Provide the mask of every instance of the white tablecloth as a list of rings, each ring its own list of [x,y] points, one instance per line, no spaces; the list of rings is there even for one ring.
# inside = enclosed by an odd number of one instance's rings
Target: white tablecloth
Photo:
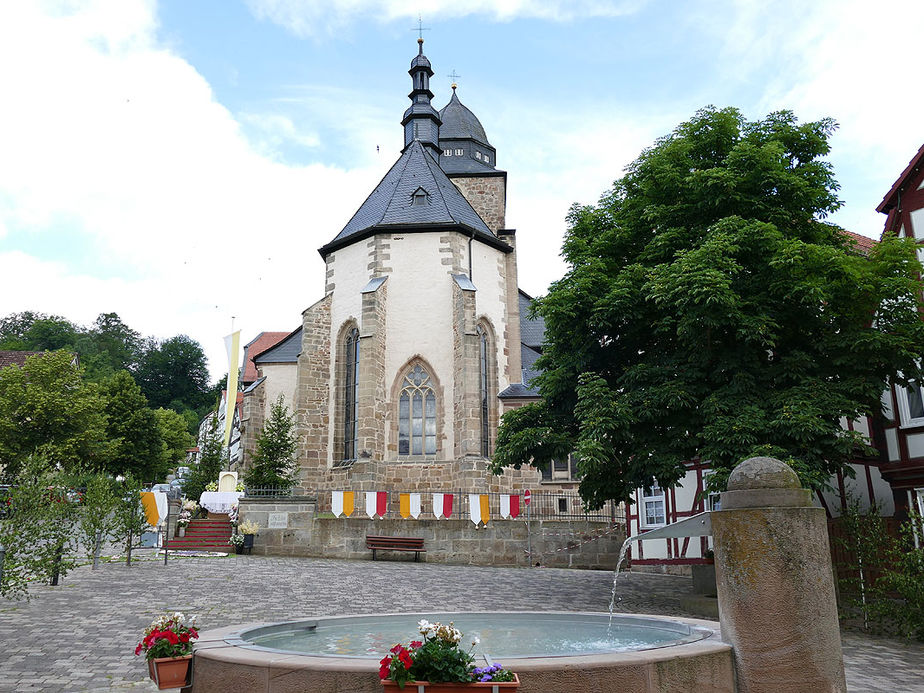
[[[202,493],[200,497],[199,504],[210,512],[218,514],[229,513],[233,505],[237,504],[240,497],[244,495],[243,492],[207,492]]]

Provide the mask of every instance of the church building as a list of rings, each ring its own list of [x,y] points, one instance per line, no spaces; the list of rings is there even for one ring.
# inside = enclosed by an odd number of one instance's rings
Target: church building
[[[326,263],[323,297],[304,311],[300,327],[263,351],[250,354],[258,377],[245,388],[241,423],[246,465],[271,404],[280,394],[297,417],[299,484],[309,489],[509,491],[536,485],[541,474],[532,467],[491,475],[486,471],[503,411],[539,397],[528,381],[541,344],[542,323],[524,316],[531,299],[517,288],[516,232],[506,227],[506,172],[497,168],[497,154],[478,118],[460,101],[454,84],[450,101],[438,112],[428,83],[434,72],[418,38],[419,52],[410,63],[411,103],[401,119],[405,141],[401,155],[342,230],[318,251]]]

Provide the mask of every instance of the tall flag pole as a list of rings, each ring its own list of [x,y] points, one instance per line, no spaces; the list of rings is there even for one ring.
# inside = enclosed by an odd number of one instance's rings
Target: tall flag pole
[[[226,401],[225,424],[223,436],[223,445],[226,449],[229,445],[234,415],[236,407],[237,398],[240,352],[240,329],[224,338],[229,362],[229,366],[226,390],[227,394]]]

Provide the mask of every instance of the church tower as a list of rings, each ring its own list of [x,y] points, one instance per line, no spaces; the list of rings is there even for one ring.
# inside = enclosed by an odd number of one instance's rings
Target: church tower
[[[325,296],[303,312],[299,351],[290,388],[297,421],[301,484],[309,488],[351,488],[357,490],[512,490],[536,479],[534,470],[506,471],[501,477],[486,474],[504,404],[498,395],[521,382],[519,309],[513,232],[504,228],[506,173],[495,168],[496,153],[478,119],[453,95],[441,113],[432,106],[429,79],[434,73],[419,38],[419,51],[410,64],[411,104],[401,118],[405,144],[398,159],[339,233],[318,250],[326,264]],[[278,383],[262,383],[258,387],[279,391]]]

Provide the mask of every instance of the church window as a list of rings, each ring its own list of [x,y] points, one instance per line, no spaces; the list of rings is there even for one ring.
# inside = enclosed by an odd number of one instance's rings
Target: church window
[[[354,328],[348,333],[344,346],[344,378],[343,419],[344,423],[343,440],[343,460],[352,460],[356,458],[358,407],[359,342],[359,330]]]
[[[430,375],[419,365],[415,365],[404,377],[399,398],[399,420],[398,455],[430,455],[436,453],[436,398]]]
[[[489,344],[487,332],[480,324],[477,328],[479,340],[479,399],[480,421],[481,455],[486,458],[490,456],[489,401]]]

